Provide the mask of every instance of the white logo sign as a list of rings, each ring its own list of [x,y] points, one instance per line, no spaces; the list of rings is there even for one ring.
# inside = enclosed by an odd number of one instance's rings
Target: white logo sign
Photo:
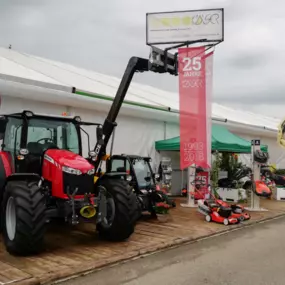
[[[224,33],[223,23],[224,25],[223,9],[210,9],[206,10],[174,12],[156,13],[151,13],[147,14],[147,44],[150,45],[156,44],[179,43],[201,40],[212,41],[223,41]]]

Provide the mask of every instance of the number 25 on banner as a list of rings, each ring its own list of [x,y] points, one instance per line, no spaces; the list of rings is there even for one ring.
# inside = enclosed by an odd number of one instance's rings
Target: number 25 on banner
[[[195,71],[199,71],[201,68],[202,67],[201,62],[201,57],[196,57],[192,58],[186,57],[182,59],[183,63],[185,63],[184,68],[183,66],[183,71],[185,71],[185,72],[194,70]]]

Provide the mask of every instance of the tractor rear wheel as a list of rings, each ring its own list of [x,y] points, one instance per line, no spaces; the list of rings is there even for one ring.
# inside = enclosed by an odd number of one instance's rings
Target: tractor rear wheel
[[[108,193],[107,200],[107,224],[103,223],[97,224],[97,230],[101,238],[111,241],[122,241],[128,239],[134,231],[135,226],[136,218],[135,219],[137,208],[136,197],[132,190],[132,189],[126,181],[119,179],[103,179],[102,181],[98,181],[98,185],[105,187]]]
[[[2,209],[2,219],[4,243],[8,252],[15,255],[25,256],[38,253],[42,250],[45,231],[46,227],[45,202],[45,198],[42,194],[37,182],[17,181],[12,181],[7,183],[4,194]]]

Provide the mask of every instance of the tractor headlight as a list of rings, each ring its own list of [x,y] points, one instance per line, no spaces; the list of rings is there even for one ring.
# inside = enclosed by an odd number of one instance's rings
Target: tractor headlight
[[[87,172],[88,175],[94,175],[95,173],[95,168],[92,169]]]
[[[62,169],[62,171],[67,173],[77,175],[81,175],[82,173],[80,170],[72,168],[65,166],[63,166]]]
[[[131,175],[127,175],[126,178],[126,180],[130,182],[131,180],[132,182],[132,176]]]
[[[29,153],[28,149],[20,149],[19,153],[22,155],[27,155]]]

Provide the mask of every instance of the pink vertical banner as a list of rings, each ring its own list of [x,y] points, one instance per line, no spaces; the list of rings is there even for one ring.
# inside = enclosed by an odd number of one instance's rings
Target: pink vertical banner
[[[206,113],[207,119],[206,117],[207,123],[207,163],[210,167],[211,165],[212,156],[211,154],[212,150],[211,145],[212,147],[212,100],[213,80],[213,59],[214,51],[212,51],[205,56],[206,72]]]
[[[182,48],[178,49],[179,63],[179,88],[180,110],[180,168],[184,169],[194,164],[198,165],[205,168],[209,168],[207,156],[207,132],[206,83],[206,68],[205,47],[192,47],[190,48]]]

